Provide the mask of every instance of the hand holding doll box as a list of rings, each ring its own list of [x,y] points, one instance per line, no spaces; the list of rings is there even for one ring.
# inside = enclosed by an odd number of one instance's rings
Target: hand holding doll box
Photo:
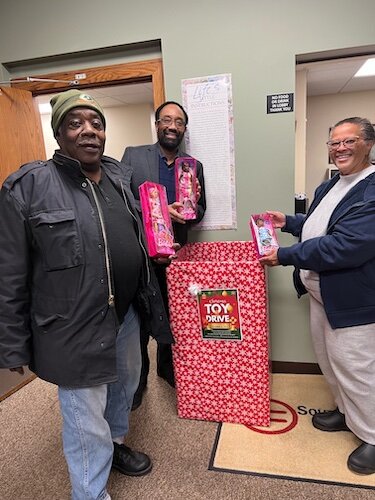
[[[182,208],[178,211],[184,216],[185,220],[194,220],[197,216],[197,172],[196,159],[189,157],[181,157],[176,159],[175,166],[175,177],[176,201],[182,204]]]
[[[176,253],[173,247],[174,239],[172,225],[169,212],[165,186],[155,183],[147,181],[139,186],[140,199],[144,229],[148,248],[149,257],[167,257]]]
[[[274,228],[270,216],[266,213],[261,214],[253,214],[250,219],[249,223],[253,239],[258,256],[260,257],[266,254],[272,250],[279,248],[279,246]]]

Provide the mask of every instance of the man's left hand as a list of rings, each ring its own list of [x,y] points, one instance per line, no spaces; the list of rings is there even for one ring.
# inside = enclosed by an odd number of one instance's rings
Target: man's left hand
[[[196,182],[196,201],[198,202],[201,196],[201,186],[197,177]]]
[[[175,255],[171,255],[168,257],[161,257],[153,259],[154,262],[160,265],[168,266],[173,260],[177,258],[177,253],[173,254]],[[177,243],[174,243],[173,245],[173,249],[174,249],[176,253],[181,247],[181,245]]]
[[[24,375],[24,368],[22,367],[13,367],[15,368],[10,368],[10,371],[19,373],[20,375]]]

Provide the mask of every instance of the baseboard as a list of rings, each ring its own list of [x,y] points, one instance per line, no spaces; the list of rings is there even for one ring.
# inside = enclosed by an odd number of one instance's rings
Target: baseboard
[[[31,374],[28,378],[26,378],[21,382],[6,392],[0,395],[0,402],[2,401],[13,394],[27,384],[33,380],[37,377],[35,374]]]
[[[308,374],[322,374],[319,365],[316,363],[308,363],[292,362],[272,361],[272,373],[285,373]]]

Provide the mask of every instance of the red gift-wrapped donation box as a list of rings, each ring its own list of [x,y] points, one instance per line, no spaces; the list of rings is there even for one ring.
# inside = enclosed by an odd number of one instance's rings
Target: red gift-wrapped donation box
[[[177,259],[167,268],[167,277],[171,324],[175,340],[173,347],[173,357],[177,394],[178,415],[183,418],[266,426],[270,426],[270,388],[267,295],[265,273],[257,258],[253,242],[237,242],[190,243],[179,251]]]

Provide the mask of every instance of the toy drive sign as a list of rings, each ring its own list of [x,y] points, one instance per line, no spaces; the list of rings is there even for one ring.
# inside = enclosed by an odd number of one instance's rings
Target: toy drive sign
[[[238,299],[238,293],[236,289],[207,289],[199,292],[197,296],[203,339],[210,340],[241,340],[241,334],[240,319]]]

